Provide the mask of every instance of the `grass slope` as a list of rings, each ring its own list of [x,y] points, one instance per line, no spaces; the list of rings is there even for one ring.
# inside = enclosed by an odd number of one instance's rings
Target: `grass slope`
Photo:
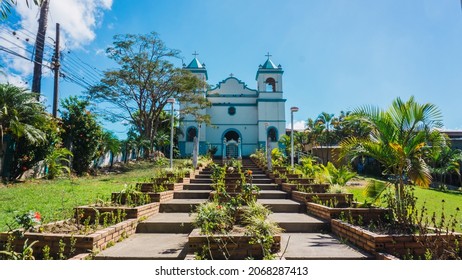
[[[417,198],[417,205],[419,212],[424,204],[425,204],[429,216],[435,213],[438,220],[439,220],[443,211],[443,203],[444,205],[444,212],[447,218],[451,215],[457,215],[460,225],[456,230],[462,233],[462,214],[457,209],[462,210],[462,193],[448,192],[443,192],[438,190],[416,187],[415,188],[415,195]],[[347,192],[353,193],[355,199],[359,202],[363,202],[367,199],[364,193],[364,187],[347,187]]]
[[[21,214],[31,211],[37,211],[41,213],[43,223],[71,218],[73,214],[73,207],[95,203],[98,199],[109,200],[112,192],[116,192],[122,190],[125,184],[132,184],[145,181],[159,172],[159,168],[155,168],[154,164],[145,162],[131,164],[120,174],[83,177],[70,179],[42,180],[33,180],[21,183],[0,187],[0,231],[4,231],[8,230],[8,224],[13,224],[15,214]]]

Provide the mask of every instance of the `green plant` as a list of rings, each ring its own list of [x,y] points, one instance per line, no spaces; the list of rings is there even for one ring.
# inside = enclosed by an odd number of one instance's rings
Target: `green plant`
[[[72,157],[73,155],[68,149],[64,148],[55,148],[51,153],[47,155],[45,159],[45,163],[48,169],[48,173],[47,175],[48,179],[53,179],[61,175],[65,170],[70,176],[71,170],[67,165],[71,164],[70,163],[70,159],[67,157]]]
[[[61,260],[65,260],[67,258],[65,254],[65,250],[66,244],[62,239],[59,240],[59,244],[58,259]]]
[[[96,121],[96,116],[86,109],[90,105],[89,101],[80,100],[76,97],[70,97],[62,101],[61,105],[63,109],[62,114],[62,119],[63,131],[62,136],[64,143],[69,143],[68,148],[72,147],[71,152],[75,155],[72,159],[72,167],[79,176],[89,172],[92,161],[96,159],[98,156],[99,145],[102,139],[103,134],[101,125]]]
[[[14,236],[10,234],[8,241],[8,242],[12,242],[8,245],[7,246],[7,250],[3,251],[0,251],[0,255],[4,255],[5,256],[7,260],[33,260],[35,259],[33,255],[33,249],[32,247],[39,241],[34,241],[30,244],[28,244],[28,239],[25,240],[24,243],[23,247],[22,252],[17,252],[14,250],[14,246],[13,244],[14,240]],[[10,235],[11,237],[13,239],[10,239]]]
[[[33,231],[35,225],[40,224],[41,220],[41,215],[39,212],[29,211],[29,212],[21,214],[15,215],[14,219],[16,223],[20,228],[21,234],[22,234],[27,231]]]
[[[263,253],[264,259],[274,259],[272,248],[274,241],[274,235],[281,233],[282,229],[276,223],[269,220],[267,218],[271,211],[261,204],[256,202],[251,202],[248,207],[244,209],[243,214],[243,222],[245,226],[246,230],[246,235],[251,236],[251,244],[257,244],[261,246]]]
[[[199,205],[196,211],[197,215],[194,221],[194,225],[200,229],[202,234],[225,233],[232,229],[234,221],[234,217],[227,205],[222,205],[216,202],[210,201]]]
[[[53,258],[50,253],[50,247],[47,245],[46,245],[42,248],[43,260],[53,260]]]

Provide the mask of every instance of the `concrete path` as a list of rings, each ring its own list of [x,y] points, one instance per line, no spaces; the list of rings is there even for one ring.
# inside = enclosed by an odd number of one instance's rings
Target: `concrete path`
[[[340,242],[337,238],[330,234],[314,233],[283,233],[282,236],[280,255],[288,260],[343,260],[366,259],[372,258],[372,256]]]
[[[109,260],[181,260],[186,257],[187,251],[188,234],[174,234],[170,233],[166,234],[151,233],[147,234],[142,234],[138,233],[119,243],[114,246],[107,249],[98,254],[94,259],[103,260],[111,259]]]

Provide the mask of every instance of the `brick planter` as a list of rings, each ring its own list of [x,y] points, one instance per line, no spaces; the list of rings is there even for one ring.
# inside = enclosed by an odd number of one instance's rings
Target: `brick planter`
[[[125,238],[135,233],[137,225],[137,219],[130,219],[114,225],[97,231],[91,234],[86,235],[74,234],[76,235],[53,233],[42,233],[28,232],[24,233],[24,238],[16,238],[14,242],[15,250],[16,251],[21,253],[26,239],[29,240],[27,244],[31,244],[34,241],[39,241],[32,247],[34,256],[39,259],[42,258],[42,251],[45,246],[49,246],[51,256],[55,258],[55,256],[60,250],[60,241],[66,243],[64,254],[70,257],[72,257],[79,254],[88,253],[94,250],[104,250],[109,244],[113,244],[119,241],[120,239]],[[11,233],[0,233],[0,248],[4,248]],[[70,256],[71,240],[75,240],[74,251],[73,256]]]
[[[224,259],[223,253],[224,247],[229,254],[229,259],[242,260],[248,257],[252,257],[256,259],[263,259],[263,253],[260,244],[249,244],[251,240],[251,236],[245,236],[244,233],[231,233],[227,235],[221,235],[207,236],[200,234],[200,229],[195,228],[190,234],[188,238],[188,252],[191,254],[201,251],[204,246],[210,246],[209,256],[208,257],[212,259]],[[272,253],[277,253],[280,249],[281,236],[278,235],[273,236],[274,241],[272,248]]]
[[[342,216],[348,219],[351,217],[355,220],[361,219],[366,225],[371,221],[376,221],[378,220],[385,221],[390,218],[391,212],[389,209],[381,208],[333,208],[315,203],[311,202],[306,203],[308,213],[310,213],[318,217],[326,220],[337,219]]]
[[[174,193],[174,191],[163,191],[165,192],[160,192],[156,193],[152,192],[149,192],[143,193],[149,197],[149,202],[164,202],[173,199]],[[127,194],[123,193],[112,193],[111,197],[111,201],[115,203],[126,204],[127,198]],[[130,201],[134,201],[133,197]]]
[[[222,202],[228,202],[231,198],[236,197],[243,193],[239,192],[229,191],[227,190],[226,192],[228,197],[222,196],[224,195],[219,196],[219,201]],[[218,196],[217,192],[215,191],[211,191],[209,197],[210,200],[214,200],[214,198]],[[255,199],[255,201],[256,201],[258,194],[258,192],[254,191],[253,190],[252,195]]]
[[[155,202],[135,207],[121,206],[106,207],[92,206],[80,206],[75,208],[75,215],[80,214],[80,221],[83,221],[87,219],[87,217],[91,217],[91,221],[93,222],[95,218],[97,210],[101,217],[101,213],[112,212],[116,216],[120,210],[126,214],[125,219],[139,219],[144,217],[148,217],[153,215],[159,213],[159,203]]]
[[[323,193],[327,192],[329,188],[329,184],[302,184],[286,183],[282,183],[282,190],[289,192],[296,191],[297,187],[299,186],[307,188],[310,188],[313,193]]]
[[[349,207],[350,203],[353,199],[353,194],[345,193],[339,193],[341,194],[333,193],[309,193],[294,191],[290,194],[292,199],[302,203],[309,202],[315,202],[320,204],[332,206],[337,207]]]
[[[454,247],[455,241],[457,239],[461,251],[462,249],[462,234],[457,234],[446,236],[439,236],[435,234],[430,234],[424,237],[417,235],[391,235],[377,234],[354,225],[333,219],[331,222],[331,226],[332,232],[341,238],[348,241],[365,250],[373,254],[382,253],[390,254],[396,256],[403,256],[411,254],[416,257],[423,257],[427,248],[422,244],[424,239],[425,238],[434,244],[448,242]]]
[[[183,190],[183,185],[184,187],[183,183],[167,183],[169,184],[164,184],[164,185],[168,190],[175,191],[179,191]]]

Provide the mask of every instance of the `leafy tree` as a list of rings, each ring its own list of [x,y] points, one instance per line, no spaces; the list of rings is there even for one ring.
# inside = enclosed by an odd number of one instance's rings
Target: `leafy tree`
[[[80,100],[76,97],[72,97],[72,96],[62,101],[61,106],[64,110],[61,113],[64,131],[62,135],[63,140],[67,148],[72,152],[74,156],[72,159],[72,169],[79,175],[81,175],[88,172],[92,161],[98,157],[98,152],[102,134],[102,128],[98,123],[94,114],[87,110],[89,103],[88,101]]]
[[[412,96],[408,101],[404,102],[399,98],[395,99],[390,107],[386,111],[372,106],[361,107],[353,111],[353,119],[367,123],[371,131],[369,136],[364,138],[352,137],[346,139],[341,143],[342,149],[342,155],[354,159],[358,157],[365,156],[374,158],[384,166],[386,174],[392,175],[398,201],[403,197],[406,178],[410,178],[416,184],[422,186],[428,186],[432,179],[429,167],[424,159],[426,147],[431,146],[435,149],[439,147],[443,138],[438,130],[442,125],[441,114],[438,108],[432,104],[418,104]],[[404,214],[406,208],[399,204],[398,215]]]
[[[26,90],[10,84],[0,84],[0,152],[1,156],[0,167],[2,171],[4,161],[6,146],[4,140],[4,136],[8,135],[17,145],[21,141],[23,142],[22,147],[26,145],[38,145],[46,142],[47,136],[43,128],[49,121],[49,116],[45,111],[44,106],[37,99],[37,95]],[[18,149],[18,145],[15,146],[15,159],[20,158],[18,152],[26,152]],[[28,169],[24,165],[21,169]],[[16,177],[17,173],[12,176]]]
[[[174,66],[171,61],[179,57],[179,51],[166,47],[157,34],[153,32],[146,35],[135,35],[131,34],[121,35],[116,35],[112,46],[107,49],[107,55],[119,65],[119,69],[106,71],[100,83],[89,90],[89,94],[92,99],[99,102],[105,102],[115,105],[109,110],[105,111],[104,115],[109,117],[113,120],[124,120],[133,123],[140,137],[149,141],[149,146],[146,152],[152,151],[161,121],[161,116],[169,98],[174,98],[186,104],[192,104],[182,113],[189,114],[194,113],[208,105],[204,96],[194,92],[205,87],[205,83],[189,71]]]

